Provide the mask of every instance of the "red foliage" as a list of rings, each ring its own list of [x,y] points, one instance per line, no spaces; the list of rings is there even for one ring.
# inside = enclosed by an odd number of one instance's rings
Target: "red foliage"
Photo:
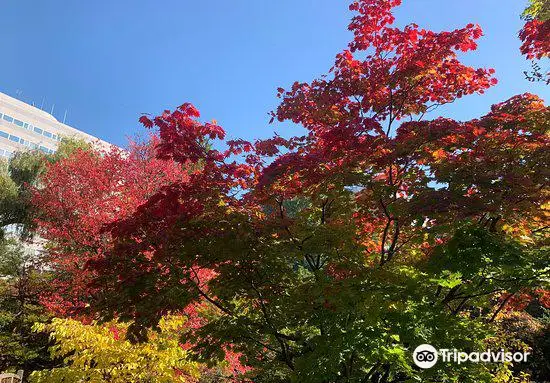
[[[110,248],[109,235],[103,231],[104,226],[131,214],[153,194],[163,186],[185,180],[188,176],[179,164],[155,158],[155,146],[158,139],[154,138],[148,145],[132,144],[128,153],[117,149],[106,152],[98,152],[79,150],[69,157],[49,166],[45,175],[43,183],[34,193],[33,201],[40,211],[38,222],[41,236],[49,241],[48,252],[51,264],[59,277],[51,284],[52,289],[44,294],[43,299],[46,306],[59,315],[71,314],[75,309],[84,307],[91,292],[88,284],[94,272],[84,266],[88,261],[99,256]]]
[[[457,51],[465,52],[476,48],[476,40],[483,35],[480,27],[472,24],[450,32],[435,32],[419,28],[416,24],[411,24],[402,29],[389,27],[393,21],[392,8],[401,2],[397,0],[364,0],[354,2],[350,8],[360,13],[353,18],[349,28],[354,33],[354,39],[349,45],[349,49],[337,55],[331,79],[322,78],[309,83],[295,83],[288,92],[278,91],[283,101],[277,112],[279,120],[289,119],[306,127],[319,136],[329,133],[326,129],[351,130],[356,134],[366,134],[371,131],[378,133],[382,132],[379,122],[386,120],[390,122],[412,114],[423,113],[432,105],[448,103],[462,96],[477,92],[481,93],[497,81],[490,76],[495,72],[490,69],[475,69],[462,64],[457,58]]]
[[[520,48],[521,53],[526,56],[527,59],[540,59],[544,57],[548,57],[550,54],[550,20],[543,21],[535,19],[526,22],[519,34],[520,39],[523,42]]]
[[[536,289],[536,293],[538,296],[538,300],[542,306],[548,309],[550,309],[550,290],[541,289]]]
[[[548,309],[550,308],[550,291],[542,288],[538,288],[536,289],[525,289],[511,296],[507,293],[502,294],[499,298],[499,303],[504,305],[503,307],[505,311],[521,311],[525,309],[531,302],[538,302],[542,306]]]
[[[531,294],[527,292],[521,292],[512,295],[511,297],[507,294],[503,294],[500,298],[501,304],[504,304],[504,311],[521,311],[525,309],[529,304],[533,298]]]

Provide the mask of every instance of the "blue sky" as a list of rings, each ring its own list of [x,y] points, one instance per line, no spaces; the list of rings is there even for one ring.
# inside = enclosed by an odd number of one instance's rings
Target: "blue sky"
[[[197,106],[205,120],[216,119],[226,130],[231,138],[240,137],[248,139],[270,136],[280,125],[268,125],[268,112],[277,106],[276,87],[288,87],[295,80],[308,81],[326,72],[332,64],[335,54],[344,48],[350,38],[347,25],[352,14],[347,9],[348,2],[340,0],[213,0],[209,1],[183,0],[121,0],[69,1],[3,0],[0,9],[3,25],[1,29],[0,91],[39,105],[45,97],[44,109],[49,111],[55,103],[54,114],[60,121],[68,108],[68,124],[116,144],[124,145],[127,137],[143,132],[137,120],[141,113],[157,113],[189,101]],[[470,65],[496,68],[500,84],[482,96],[470,96],[437,111],[432,117],[442,114],[459,119],[469,119],[485,113],[491,104],[504,100],[515,94],[529,91],[550,100],[550,88],[524,81],[523,70],[529,69],[529,62],[519,55],[517,33],[522,24],[519,15],[525,6],[522,0],[403,0],[404,4],[395,11],[398,26],[414,22],[425,28],[440,30],[461,27],[470,22],[479,23],[485,31],[478,51],[464,56],[464,61]],[[294,128],[282,126],[282,133],[288,136]]]

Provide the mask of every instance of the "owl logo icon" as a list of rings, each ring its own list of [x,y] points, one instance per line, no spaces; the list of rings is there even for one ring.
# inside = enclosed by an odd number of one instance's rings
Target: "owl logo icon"
[[[414,362],[417,366],[421,368],[426,369],[433,367],[437,363],[438,357],[438,353],[436,349],[432,346],[427,344],[422,344],[415,349],[413,353],[413,358]]]

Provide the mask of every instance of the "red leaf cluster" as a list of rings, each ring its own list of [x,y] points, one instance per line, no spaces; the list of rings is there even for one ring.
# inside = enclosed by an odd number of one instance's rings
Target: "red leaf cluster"
[[[520,39],[523,42],[520,48],[521,53],[526,56],[527,59],[539,59],[550,56],[550,20],[543,21],[535,19],[526,22],[519,34]]]

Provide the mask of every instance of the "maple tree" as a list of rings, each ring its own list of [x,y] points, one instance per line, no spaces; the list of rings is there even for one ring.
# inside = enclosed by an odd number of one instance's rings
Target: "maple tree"
[[[490,336],[499,329],[507,311],[524,309],[530,303],[548,307],[548,230],[549,108],[535,95],[525,93],[493,106],[485,116],[465,122],[444,118],[426,119],[437,107],[473,93],[482,93],[497,82],[492,69],[472,68],[459,61],[457,53],[475,50],[482,28],[473,24],[451,31],[433,32],[412,24],[396,29],[392,10],[401,0],[360,0],[349,6],[355,13],[349,27],[354,36],[347,49],[338,55],[328,75],[308,83],[294,83],[290,89],[279,89],[280,105],[271,117],[280,121],[289,120],[307,129],[305,135],[286,138],[279,136],[253,142],[225,139],[225,131],[215,122],[201,122],[198,110],[189,103],[155,117],[141,116],[143,126],[159,131],[145,160],[115,152],[102,155],[81,151],[51,166],[35,202],[44,212],[38,224],[51,245],[52,263],[60,275],[48,307],[71,308],[60,313],[130,321],[125,333],[132,342],[146,341],[166,314],[193,311],[189,331],[180,335],[192,358],[213,366],[231,355],[239,359],[233,379],[257,382],[394,382],[418,380],[471,382],[520,380],[532,373],[510,364],[440,364],[422,371],[412,363],[412,349],[426,342],[442,349],[483,350],[489,345],[510,346]]]
[[[34,375],[38,381],[55,381],[82,376],[92,380],[113,369],[121,373],[115,377],[121,381],[141,381],[147,374],[148,366],[136,367],[131,360],[133,354],[127,354],[129,345],[110,336],[101,325],[89,324],[91,318],[84,310],[96,290],[90,287],[88,282],[96,275],[86,264],[110,249],[112,242],[110,234],[104,230],[105,226],[133,212],[145,201],[162,187],[187,178],[188,169],[177,162],[155,158],[158,139],[153,135],[146,143],[132,142],[128,151],[115,148],[106,151],[85,147],[76,148],[70,156],[60,156],[57,160],[46,165],[40,184],[33,190],[33,202],[37,215],[35,220],[42,238],[47,240],[47,263],[50,283],[42,288],[41,302],[49,312],[61,317],[75,317],[87,324],[82,325],[72,320],[57,320],[52,324],[38,326],[43,330],[51,333],[57,345],[53,347],[53,356],[62,357],[70,349],[74,356],[67,360],[64,367]],[[152,381],[169,381],[177,371],[177,363],[189,365],[182,347],[177,343],[167,348],[153,341],[138,349],[129,348],[139,353],[144,353],[152,347],[159,347],[154,354],[155,361],[150,363],[160,369],[159,376],[148,377]],[[195,364],[193,368],[205,376],[224,376],[233,374],[233,370],[242,368],[233,353],[228,352],[227,360],[209,368]],[[201,304],[191,305],[172,315],[170,321],[186,322],[186,326],[192,326],[199,321],[197,311]],[[78,372],[83,364],[100,365],[96,370]],[[88,344],[85,340],[94,335],[105,335],[95,344]],[[122,355],[126,355],[128,365],[122,368],[118,364]],[[125,328],[113,319],[111,326]],[[189,375],[181,375],[180,380],[189,381]],[[101,351],[106,344],[112,345],[105,350]],[[108,382],[116,378],[102,378]],[[110,359],[104,357],[108,354],[112,354]]]
[[[85,306],[90,292],[87,283],[94,273],[84,267],[87,261],[106,250],[109,245],[108,236],[102,230],[103,226],[134,211],[137,207],[162,186],[186,178],[185,170],[176,163],[154,159],[155,138],[148,144],[132,143],[129,152],[114,148],[106,152],[84,148],[77,149],[72,155],[48,165],[40,186],[34,190],[33,204],[39,208],[39,214],[36,220],[40,229],[40,235],[48,241],[48,262],[55,277],[50,289],[43,294],[43,303],[49,309],[59,315],[70,315],[77,309]]]

